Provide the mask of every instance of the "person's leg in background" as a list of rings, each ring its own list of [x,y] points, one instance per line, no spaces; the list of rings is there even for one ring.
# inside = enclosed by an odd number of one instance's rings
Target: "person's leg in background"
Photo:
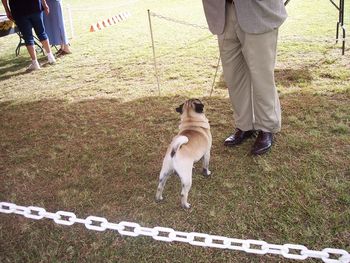
[[[273,140],[273,134],[281,130],[281,115],[280,104],[274,80],[274,71],[276,55],[278,29],[262,34],[248,34],[241,29],[238,23],[235,12],[235,8],[232,4],[226,11],[226,22],[224,34],[219,37],[219,45],[225,81],[229,91],[230,98],[235,114],[236,132],[225,140],[225,146],[234,146],[239,144],[254,134],[254,131],[259,131],[258,136],[252,148],[251,153],[255,155],[266,153],[271,148]]]
[[[55,55],[59,56],[69,54],[71,53],[69,41],[66,33],[63,14],[62,5],[62,0],[46,0],[46,2],[49,7],[50,12],[47,16],[44,12],[43,20],[45,28],[46,33],[49,39],[50,45],[56,46],[60,45],[60,48]]]
[[[30,14],[30,19],[33,26],[35,32],[38,38],[42,44],[44,49],[45,50],[47,55],[48,61],[50,64],[54,64],[56,61],[53,54],[52,54],[50,45],[45,29],[43,22],[43,12],[38,12],[40,13],[35,13],[31,15]]]
[[[63,55],[67,54],[71,54],[70,46],[67,35],[64,23],[64,19],[62,7],[62,2],[60,1],[56,1],[57,5],[57,13],[60,26],[61,35],[62,39],[61,47],[62,53]]]
[[[20,31],[25,42],[26,47],[32,61],[28,68],[28,70],[35,70],[40,69],[40,66],[38,62],[34,45],[34,38],[32,32],[32,26],[30,21],[26,15],[25,17],[18,18],[15,22]]]
[[[226,10],[226,22],[224,34],[218,36],[220,53],[222,64],[225,82],[229,92],[229,95],[234,112],[234,116],[236,129],[235,133],[227,138],[224,143],[225,146],[235,146],[240,144],[245,140],[253,136],[254,135],[253,118],[253,113],[251,93],[251,79],[248,67],[242,52],[242,48],[243,34],[239,28],[238,22],[236,17],[234,5],[230,5]]]
[[[259,131],[258,137],[252,149],[252,154],[263,154],[271,148],[273,140],[273,135],[281,130],[281,114],[280,103],[276,87],[275,85],[274,72],[276,56],[278,29],[261,34],[245,34],[245,40],[243,46],[243,53],[247,63],[252,81],[252,92],[254,119],[254,128]]]

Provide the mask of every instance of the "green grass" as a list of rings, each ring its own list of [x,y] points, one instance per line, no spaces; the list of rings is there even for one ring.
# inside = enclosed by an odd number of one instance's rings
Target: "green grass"
[[[96,7],[96,1],[65,0],[72,7],[75,36],[71,41],[73,54],[58,59],[56,65],[43,67],[41,71],[25,73],[29,58],[24,48],[18,58],[13,55],[18,40],[16,35],[0,38],[0,200],[27,206],[31,205],[42,206],[52,213],[59,210],[72,211],[82,218],[92,215],[106,217],[110,222],[131,221],[147,227],[164,226],[180,231],[205,233],[245,239],[260,239],[274,244],[297,243],[319,251],[328,246],[350,251],[350,175],[349,162],[350,128],[349,88],[350,74],[350,49],[341,57],[340,44],[314,41],[314,39],[333,39],[337,14],[329,1],[291,1],[288,6],[289,18],[280,31],[280,40],[276,76],[282,107],[283,126],[270,153],[254,159],[249,154],[253,139],[236,148],[224,148],[221,142],[234,130],[231,107],[220,68],[212,97],[209,97],[218,55],[216,39],[205,30],[190,27],[152,17],[160,76],[161,96],[159,96],[154,71],[147,10],[198,25],[206,25],[200,1],[143,1],[118,7],[122,3],[109,0]],[[257,256],[240,252],[201,248],[179,243],[164,243],[145,237],[123,237],[110,231],[102,232],[89,231],[82,226],[60,226],[48,220],[32,221],[21,216],[0,214],[0,262],[294,262],[274,255]],[[176,177],[169,178],[164,194],[166,201],[156,204],[154,199],[161,162],[167,146],[177,130],[179,118],[174,109],[188,97],[200,97],[205,103],[206,114],[212,126],[213,142],[211,165],[212,177],[208,179],[202,177],[197,163],[189,198],[192,208],[188,211],[181,209],[179,201],[180,183]],[[132,15],[128,20],[98,32],[89,33],[90,24],[123,11],[130,11]],[[294,36],[300,36],[313,41],[298,41]],[[45,63],[45,57],[39,55],[41,63]]]

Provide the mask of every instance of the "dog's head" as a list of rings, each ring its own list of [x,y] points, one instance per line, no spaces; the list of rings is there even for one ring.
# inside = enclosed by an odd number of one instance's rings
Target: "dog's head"
[[[177,107],[176,110],[178,113],[183,114],[191,115],[191,113],[195,113],[199,114],[204,113],[204,104],[198,99],[189,99],[182,104]]]

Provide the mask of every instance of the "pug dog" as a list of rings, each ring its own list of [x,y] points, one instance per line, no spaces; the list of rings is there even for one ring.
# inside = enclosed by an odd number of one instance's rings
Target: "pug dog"
[[[192,176],[193,164],[203,158],[203,167],[202,174],[207,177],[212,173],[209,170],[210,151],[212,144],[212,135],[211,135],[209,122],[204,113],[204,104],[198,99],[189,99],[179,106],[176,111],[181,114],[181,119],[178,134],[173,139],[166,152],[163,162],[159,178],[159,183],[156,195],[156,201],[164,200],[162,194],[167,180],[171,174],[176,173],[179,177],[181,181],[181,206],[184,208],[189,209],[191,205],[187,202],[189,193],[192,183]]]

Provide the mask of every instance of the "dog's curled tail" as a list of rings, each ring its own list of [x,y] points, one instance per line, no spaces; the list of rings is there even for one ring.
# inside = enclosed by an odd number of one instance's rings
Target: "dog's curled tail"
[[[179,136],[173,141],[172,146],[171,157],[175,157],[174,156],[178,150],[182,145],[187,143],[189,141],[188,137],[182,135],[180,136]]]

